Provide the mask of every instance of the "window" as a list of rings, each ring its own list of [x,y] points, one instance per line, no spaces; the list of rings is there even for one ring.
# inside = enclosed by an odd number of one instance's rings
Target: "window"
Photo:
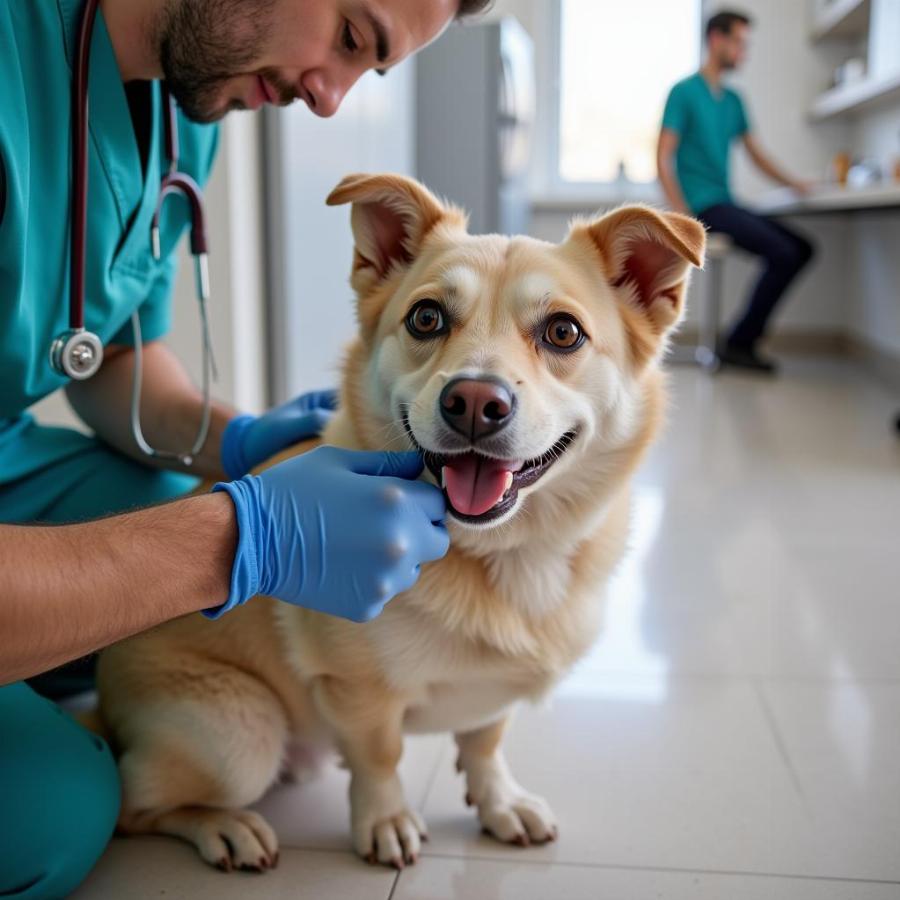
[[[645,185],[656,180],[656,145],[665,100],[672,85],[695,70],[699,64],[701,29],[699,0],[559,0],[560,8],[560,83],[556,181],[575,183],[599,183],[628,182]]]

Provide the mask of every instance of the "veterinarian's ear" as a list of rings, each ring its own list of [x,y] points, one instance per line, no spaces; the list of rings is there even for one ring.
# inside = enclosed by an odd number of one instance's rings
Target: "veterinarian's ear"
[[[573,227],[573,237],[580,233],[591,240],[599,255],[606,278],[633,310],[639,311],[650,328],[650,337],[661,338],[679,322],[684,313],[686,291],[691,267],[702,267],[706,240],[705,230],[697,220],[677,213],[661,212],[645,206],[629,206],[612,212],[587,225],[580,224]]]
[[[353,203],[351,221],[355,242],[355,251],[352,284],[361,296],[370,291],[399,267],[407,267],[416,256],[426,236],[439,222],[450,216],[465,222],[458,210],[446,207],[420,183],[400,175],[352,175],[345,177],[326,200],[329,206]]]

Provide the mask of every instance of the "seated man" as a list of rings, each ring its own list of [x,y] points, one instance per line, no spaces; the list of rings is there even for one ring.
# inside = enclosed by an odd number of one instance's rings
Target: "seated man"
[[[773,180],[806,195],[810,186],[785,174],[764,154],[751,132],[740,94],[722,84],[723,74],[738,67],[745,57],[750,18],[736,12],[723,12],[713,16],[706,26],[707,58],[700,71],[673,86],[666,103],[658,149],[659,177],[669,204],[677,211],[695,214],[710,230],[727,234],[737,246],[763,258],[765,267],[740,318],[718,350],[721,363],[763,372],[774,372],[775,364],[759,355],[756,346],[776,305],[793,280],[814,255],[809,241],[781,224],[734,204],[729,188],[729,149],[733,140],[740,137],[757,167]]]

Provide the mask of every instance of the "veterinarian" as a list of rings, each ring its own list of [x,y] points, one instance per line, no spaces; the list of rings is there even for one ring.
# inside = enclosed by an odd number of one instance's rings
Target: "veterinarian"
[[[659,177],[669,204],[674,210],[696,215],[710,230],[728,235],[736,246],[762,258],[765,266],[739,319],[717,351],[722,364],[763,373],[774,373],[776,364],[759,353],[758,346],[774,309],[796,277],[812,258],[815,251],[807,239],[779,223],[735,204],[729,189],[729,158],[731,143],[739,137],[757,168],[768,177],[804,196],[811,190],[811,184],[788,176],[764,153],[750,128],[741,95],[722,84],[724,74],[739,67],[745,58],[751,22],[747,16],[736,12],[720,12],[709,19],[706,29],[707,57],[700,71],[676,84],[671,90],[665,108],[658,148]]]
[[[318,433],[334,407],[331,393],[307,395],[256,418],[214,403],[208,439],[189,465],[151,466],[130,429],[129,408],[135,357],[130,317],[137,310],[143,346],[143,428],[151,445],[172,448],[192,446],[203,400],[161,340],[169,326],[176,246],[188,223],[187,204],[169,200],[160,223],[161,259],[152,254],[150,222],[165,172],[161,78],[178,102],[179,168],[202,185],[211,172],[218,138],[215,122],[229,111],[301,98],[317,116],[331,116],[358,78],[370,69],[386,70],[435,38],[452,19],[485,8],[485,0],[102,0],[91,38],[85,320],[106,347],[103,366],[90,381],[70,381],[51,368],[47,348],[68,322],[72,145],[72,72],[85,0],[0,0],[0,524],[0,787],[0,897],[66,897],[101,855],[117,818],[119,791],[116,768],[106,745],[24,684],[14,683],[177,616],[201,610],[214,619],[258,593],[359,621],[376,616],[391,597],[414,584],[420,564],[446,554],[445,506],[439,490],[415,480],[423,465],[415,454],[356,453],[325,447],[251,477],[248,470],[291,444]],[[27,408],[60,388],[93,436],[35,424]],[[220,480],[213,493],[182,500],[200,478]]]

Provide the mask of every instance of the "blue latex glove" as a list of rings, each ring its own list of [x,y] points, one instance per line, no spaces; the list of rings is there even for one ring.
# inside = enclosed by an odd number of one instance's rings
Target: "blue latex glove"
[[[224,471],[230,479],[237,479],[286,448],[306,439],[319,435],[337,406],[337,393],[333,389],[305,394],[277,407],[258,417],[243,415],[232,419],[226,427],[221,440],[221,459]]]
[[[393,596],[411,587],[417,581],[421,564],[445,556],[450,543],[444,523],[446,510],[443,495],[436,487],[415,480],[424,467],[417,453],[356,452],[325,446],[272,467],[258,476],[249,475],[236,482],[215,485],[214,491],[227,491],[236,507],[239,535],[228,600],[223,606],[205,613],[213,619],[259,593],[297,605],[360,622],[374,619]]]

